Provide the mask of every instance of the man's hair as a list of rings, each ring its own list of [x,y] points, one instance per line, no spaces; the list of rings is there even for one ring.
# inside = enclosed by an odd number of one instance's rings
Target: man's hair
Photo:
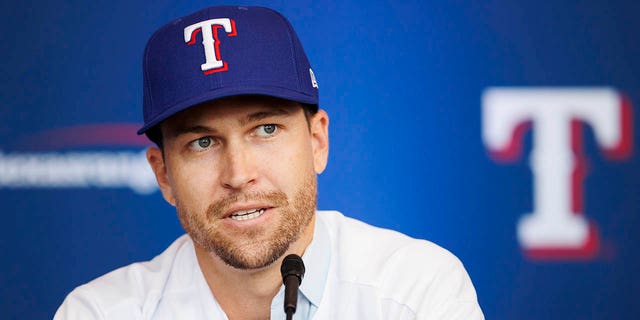
[[[148,129],[145,133],[148,138],[149,139],[156,144],[159,149],[163,150],[163,137],[161,128],[162,122]],[[298,103],[303,109],[306,121],[310,130],[310,118],[317,113],[318,109],[318,105],[312,104],[308,104]]]

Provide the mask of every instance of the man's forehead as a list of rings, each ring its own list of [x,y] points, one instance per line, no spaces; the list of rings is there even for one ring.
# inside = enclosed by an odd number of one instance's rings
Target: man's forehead
[[[163,122],[162,127],[170,129],[176,129],[180,127],[188,126],[211,120],[216,120],[228,118],[234,118],[238,120],[240,125],[244,125],[249,122],[271,116],[284,115],[289,115],[302,110],[302,105],[297,102],[265,96],[234,96],[207,102],[197,105],[182,111],[169,118]]]

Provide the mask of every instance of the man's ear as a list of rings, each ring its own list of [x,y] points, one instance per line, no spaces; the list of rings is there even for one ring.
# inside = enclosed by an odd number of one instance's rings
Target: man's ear
[[[173,194],[172,186],[168,177],[167,169],[165,164],[165,160],[163,156],[162,152],[159,148],[153,147],[149,147],[146,152],[146,156],[149,163],[155,175],[158,184],[165,200],[172,205],[175,206],[175,198]]]
[[[329,146],[329,138],[328,134],[329,118],[328,114],[323,110],[317,110],[319,111],[310,118],[310,125],[314,163],[315,172],[318,174],[322,173],[326,167],[328,158]]]

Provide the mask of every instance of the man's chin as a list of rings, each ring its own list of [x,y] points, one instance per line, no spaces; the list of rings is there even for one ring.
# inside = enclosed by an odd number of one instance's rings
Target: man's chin
[[[270,266],[284,254],[288,248],[288,246],[284,247],[274,248],[269,248],[268,252],[250,253],[240,253],[218,252],[214,253],[224,262],[228,265],[236,269],[243,270],[256,270],[263,269]]]

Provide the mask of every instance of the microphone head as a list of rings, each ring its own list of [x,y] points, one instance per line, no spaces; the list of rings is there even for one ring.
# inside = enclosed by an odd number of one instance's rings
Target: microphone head
[[[305,267],[303,261],[300,256],[295,254],[291,254],[286,256],[283,261],[281,267],[281,272],[283,281],[289,276],[296,276],[301,284],[305,271]]]

